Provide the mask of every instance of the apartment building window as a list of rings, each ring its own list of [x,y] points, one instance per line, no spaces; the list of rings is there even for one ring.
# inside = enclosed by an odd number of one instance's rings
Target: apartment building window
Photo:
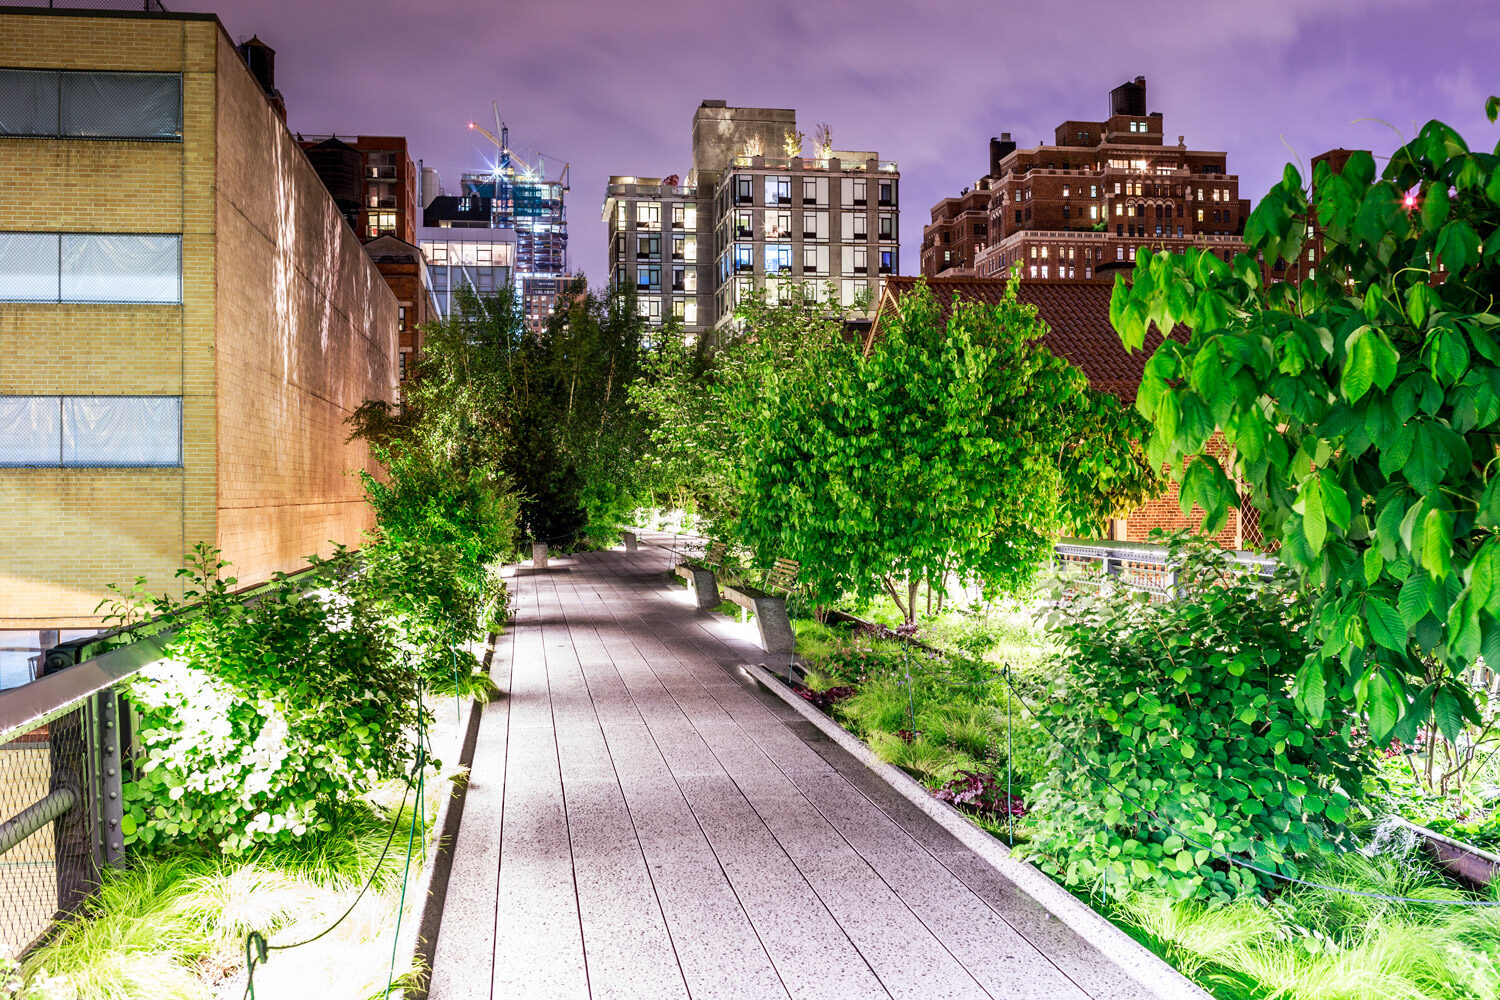
[[[638,229],[651,230],[660,230],[660,204],[652,202],[638,202],[636,208],[636,221]]]
[[[850,239],[863,240],[867,239],[867,216],[863,213],[844,213],[843,218],[844,240]]]
[[[685,290],[685,277],[686,269],[683,267],[672,267],[672,290],[680,292]]]
[[[19,396],[0,396],[0,467],[180,467],[182,463],[181,430],[181,396]]]
[[[690,236],[683,239],[683,260],[690,262],[694,262],[698,260],[697,249],[697,237]]]
[[[818,191],[818,186],[815,178],[804,178],[802,186],[804,204],[819,204]]]
[[[680,261],[685,259],[685,239],[682,237],[672,237],[672,259],[675,261]]]
[[[891,250],[880,250],[880,274],[889,274],[893,272],[895,252]]]
[[[895,195],[895,182],[892,180],[880,180],[878,190],[879,206],[890,206],[894,205]]]
[[[1176,228],[1176,234],[1179,238],[1184,236],[1184,226],[1178,225]]]
[[[182,302],[181,259],[181,236],[160,234],[40,233],[0,232],[0,301],[177,304]]]
[[[681,228],[685,225],[686,207],[683,203],[676,203],[671,206],[671,220],[674,227]]]
[[[182,141],[182,77],[175,73],[0,69],[0,133],[7,136]]]
[[[791,178],[786,176],[766,176],[765,181],[765,204],[770,205],[791,204]]]
[[[1064,219],[1070,218],[1070,205],[1064,205],[1063,207],[1062,214]]]
[[[627,207],[625,201],[620,201],[616,203],[616,229],[624,229],[627,224]]]
[[[640,267],[637,272],[637,290],[659,292],[661,288],[661,267],[656,265]]]
[[[856,274],[864,274],[868,273],[868,252],[866,247],[862,246],[856,246],[851,248],[853,252],[851,256],[852,264],[852,272]]]
[[[863,179],[845,179],[848,186],[849,203],[853,206],[865,206],[867,202],[867,181]]]
[[[878,218],[879,232],[879,236],[881,240],[890,240],[895,238],[894,229],[894,215],[881,213]]]
[[[1015,212],[1015,223],[1019,225],[1022,221],[1022,211],[1018,209]]]
[[[735,231],[734,235],[736,239],[748,239],[753,238],[752,212],[746,210],[735,212]]]
[[[624,234],[617,234],[615,238],[615,257],[618,259],[624,259],[626,251],[626,238]],[[446,262],[446,248],[444,248],[444,262]],[[432,263],[438,263],[435,258]]]
[[[661,299],[655,295],[638,298],[638,314],[649,321],[659,321],[661,317]]]
[[[397,213],[393,211],[368,212],[368,223],[367,228],[368,236],[372,238],[384,235],[395,235],[397,228]]]
[[[1120,246],[1116,246],[1116,260],[1119,261],[1124,259],[1124,247]]]
[[[753,272],[754,266],[754,245],[736,244],[734,250],[734,272],[739,273]]]
[[[734,182],[734,203],[739,204],[750,204],[753,200],[751,177],[735,177]]]
[[[789,273],[792,269],[792,248],[790,244],[780,243],[768,243],[765,247],[765,270],[767,274],[780,273]]]
[[[637,241],[637,259],[659,259],[661,251],[661,237],[656,235],[650,236],[638,236]]]
[[[1200,208],[1196,212],[1196,221],[1200,223],[1204,222],[1204,210]]]
[[[869,292],[869,284],[867,280],[861,279],[845,279],[841,286],[841,304],[846,307],[851,307],[857,304],[861,298],[868,296]]]
[[[791,212],[767,212],[767,235],[776,238],[791,238]]]

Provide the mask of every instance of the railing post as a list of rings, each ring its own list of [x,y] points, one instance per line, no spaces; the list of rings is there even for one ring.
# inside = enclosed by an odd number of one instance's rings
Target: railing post
[[[102,822],[100,828],[100,846],[104,865],[115,868],[123,861],[124,853],[122,824],[124,816],[123,797],[123,772],[127,738],[126,727],[121,710],[121,699],[111,687],[97,695],[99,724],[98,762],[97,766],[99,778],[98,792],[99,812]]]

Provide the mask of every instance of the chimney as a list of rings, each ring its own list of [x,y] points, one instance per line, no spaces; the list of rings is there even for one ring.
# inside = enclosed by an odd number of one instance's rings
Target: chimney
[[[1017,148],[1016,142],[1012,140],[1011,133],[1005,131],[997,138],[990,138],[989,153],[990,164],[989,169],[989,176],[1000,176],[1001,172],[1000,165],[1004,158]]]

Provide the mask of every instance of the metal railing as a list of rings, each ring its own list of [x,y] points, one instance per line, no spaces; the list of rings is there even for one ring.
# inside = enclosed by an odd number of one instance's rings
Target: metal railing
[[[1063,538],[1054,545],[1054,567],[1084,584],[1100,584],[1107,581],[1148,593],[1153,601],[1171,601],[1177,597],[1177,571],[1166,545],[1124,541]],[[1269,576],[1280,564],[1276,558],[1242,550],[1228,550],[1234,562],[1262,576]]]
[[[184,621],[200,611],[190,606],[168,617],[153,619],[52,647],[43,654],[39,679],[0,693],[0,956],[20,956],[44,941],[58,920],[76,911],[98,890],[104,870],[122,863],[125,851],[123,783],[127,780],[132,746],[131,712],[120,686],[142,670],[165,659],[167,649]],[[249,603],[329,566],[308,568],[282,581],[240,589],[236,596]]]

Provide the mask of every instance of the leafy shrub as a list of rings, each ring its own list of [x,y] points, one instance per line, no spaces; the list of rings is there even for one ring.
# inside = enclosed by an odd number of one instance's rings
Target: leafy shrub
[[[183,603],[201,602],[201,611],[185,618],[163,661],[132,680],[128,694],[138,713],[138,754],[132,779],[125,784],[125,841],[151,848],[171,842],[202,843],[234,856],[260,844],[283,843],[314,831],[331,831],[347,803],[377,779],[403,777],[413,764],[412,734],[418,723],[418,676],[398,652],[373,605],[345,587],[332,570],[293,584],[278,574],[279,587],[251,603],[236,597],[216,551],[200,544],[180,574],[188,578]],[[163,597],[155,609],[166,615],[181,605]]]
[[[1138,594],[1116,589],[1063,601],[1052,626],[1062,648],[1054,695],[1038,712],[1057,739],[1046,776],[1034,789],[1035,851],[1043,867],[1071,886],[1096,886],[1106,877],[1111,888],[1159,886],[1175,895],[1227,899],[1254,889],[1267,877],[1215,857],[1232,854],[1287,876],[1298,873],[1298,860],[1317,847],[1344,845],[1350,838],[1345,824],[1362,800],[1367,759],[1328,724],[1310,729],[1294,707],[1289,681],[1309,653],[1306,603],[1283,576],[1267,582],[1233,570],[1226,554],[1205,542],[1186,547],[1177,542],[1173,555],[1183,561],[1178,602],[1153,606]]]

